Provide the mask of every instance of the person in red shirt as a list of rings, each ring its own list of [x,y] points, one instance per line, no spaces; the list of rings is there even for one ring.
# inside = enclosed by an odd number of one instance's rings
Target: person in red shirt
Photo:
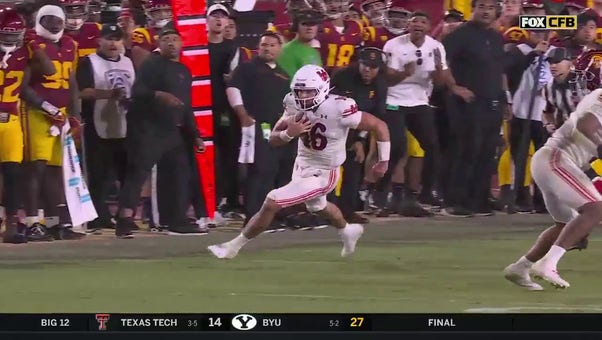
[[[382,49],[387,41],[395,37],[404,33],[410,13],[408,10],[398,6],[387,7],[385,2],[381,0],[364,0],[361,5],[362,11],[369,21],[371,25],[364,28],[364,46]]]
[[[336,68],[347,66],[352,59],[355,52],[355,48],[361,45],[364,39],[363,31],[363,27],[360,22],[351,20],[345,21],[344,14],[348,11],[349,5],[349,1],[325,0],[327,21],[322,24],[322,31],[318,34],[317,39],[320,43],[320,54],[324,68],[330,73]]]
[[[21,167],[20,164],[23,159],[23,135],[19,118],[19,95],[23,86],[23,79],[28,71],[28,50],[22,46],[26,27],[23,18],[14,10],[7,7],[0,9],[0,74],[4,80],[0,86],[3,95],[0,99],[0,152],[0,172],[4,178],[4,195],[3,199],[6,211],[6,230],[3,237],[3,243],[27,243],[27,238],[25,232],[25,228],[20,222],[18,215],[19,204],[18,199],[20,191],[18,186]],[[2,224],[2,216],[0,216],[0,224]]]
[[[28,85],[21,94],[28,105],[22,116],[25,145],[25,158],[24,169],[28,179],[24,193],[24,204],[26,212],[26,222],[28,229],[28,237],[33,241],[46,241],[54,239],[80,239],[86,235],[71,231],[71,222],[64,195],[62,168],[62,147],[59,134],[67,116],[72,113],[75,100],[72,72],[76,69],[78,58],[77,43],[70,37],[64,34],[65,13],[59,6],[47,5],[40,8],[36,16],[36,37],[27,44],[31,57],[36,49],[43,49],[54,65],[55,70],[54,74],[47,76],[39,72],[33,72]],[[44,211],[49,229],[39,220],[38,209],[42,206],[39,201],[40,196],[45,197]]]
[[[100,31],[101,25],[97,22],[86,22],[89,15],[88,7],[89,1],[87,0],[61,0],[60,2],[62,7],[65,12],[65,33],[67,34],[77,42],[78,46],[79,58],[84,57],[95,52],[97,47],[97,41],[100,37]]]

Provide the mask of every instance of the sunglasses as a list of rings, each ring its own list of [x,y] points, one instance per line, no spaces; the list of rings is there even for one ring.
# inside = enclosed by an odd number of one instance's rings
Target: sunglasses
[[[416,64],[419,66],[423,64],[423,61],[422,54],[421,50],[416,50],[415,54],[418,59],[417,58]]]

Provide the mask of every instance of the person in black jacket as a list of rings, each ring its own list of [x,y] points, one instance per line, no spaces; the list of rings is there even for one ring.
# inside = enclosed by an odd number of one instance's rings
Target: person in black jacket
[[[173,208],[179,210],[179,220],[173,220],[168,226],[170,231],[178,233],[202,233],[198,227],[189,225],[186,221],[185,214],[189,201],[188,188],[191,169],[187,145],[194,144],[197,152],[204,152],[204,144],[196,127],[191,107],[191,96],[192,76],[187,67],[178,61],[182,44],[179,34],[171,22],[163,28],[159,35],[159,54],[152,54],[142,64],[132,89],[132,105],[128,114],[128,134],[126,138],[126,145],[128,156],[128,164],[125,179],[121,189],[119,200],[119,216],[116,227],[116,236],[122,238],[133,238],[132,231],[135,227],[133,218],[143,183],[151,169],[159,160],[172,166],[173,184],[168,199]],[[166,162],[166,156],[172,160]]]
[[[334,88],[333,93],[355,99],[360,111],[371,113],[377,117],[383,117],[386,107],[387,85],[384,73],[385,67],[385,56],[383,51],[376,48],[368,47],[359,52],[358,62],[350,65],[333,74],[332,81]],[[368,148],[368,135],[364,132],[350,131],[347,140],[347,157],[343,167],[343,176],[339,206],[344,215],[345,219],[351,223],[367,223],[368,219],[356,213],[357,209],[358,193],[362,180],[362,166],[366,158],[366,152]]]
[[[280,184],[289,180],[292,174],[296,145],[291,143],[285,147],[274,147],[269,144],[269,135],[273,127],[282,115],[283,98],[290,92],[290,80],[285,70],[279,67],[275,61],[280,53],[282,46],[282,40],[276,33],[266,32],[261,35],[259,43],[259,55],[248,62],[240,64],[234,71],[226,92],[230,103],[238,118],[242,129],[242,141],[238,161],[241,166],[247,169],[246,176],[249,180],[244,181],[244,199],[246,222],[259,211],[268,192]],[[226,176],[222,179],[228,180]]]

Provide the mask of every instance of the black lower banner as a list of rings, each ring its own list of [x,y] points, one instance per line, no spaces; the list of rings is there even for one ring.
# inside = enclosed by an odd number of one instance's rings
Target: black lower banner
[[[544,332],[602,332],[602,314],[250,314],[122,314],[99,313],[95,314],[0,314],[0,332],[152,332],[196,332],[249,331],[268,332],[272,331],[289,332],[360,332],[364,331],[387,332],[417,332],[424,331],[435,332],[439,331],[446,332]]]

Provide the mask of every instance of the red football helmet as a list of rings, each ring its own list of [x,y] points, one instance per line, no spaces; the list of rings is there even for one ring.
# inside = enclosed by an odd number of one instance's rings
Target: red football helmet
[[[145,5],[145,10],[146,14],[150,19],[150,23],[153,27],[157,28],[161,28],[170,21],[171,21],[173,16],[171,4],[171,0],[148,0]]]
[[[11,52],[19,46],[22,45],[26,28],[25,20],[15,9],[7,7],[0,9],[0,50],[7,53]]]
[[[387,25],[386,18],[387,20],[387,12],[391,4],[391,0],[365,0],[361,2],[361,10],[363,14],[367,17],[371,25],[378,27],[382,27]]]
[[[88,15],[88,0],[60,0],[61,5],[64,10],[65,14],[65,29],[70,30],[79,30],[83,25],[87,19]]]
[[[591,49],[584,52],[577,57],[574,62],[574,70],[576,77],[574,80],[577,84],[580,90],[586,90],[592,91],[600,87],[601,84],[600,79],[600,71],[602,68],[602,50]]]
[[[410,11],[400,6],[391,6],[387,11],[386,16],[386,20],[387,28],[392,34],[400,35],[406,32],[409,19],[411,15]]]

